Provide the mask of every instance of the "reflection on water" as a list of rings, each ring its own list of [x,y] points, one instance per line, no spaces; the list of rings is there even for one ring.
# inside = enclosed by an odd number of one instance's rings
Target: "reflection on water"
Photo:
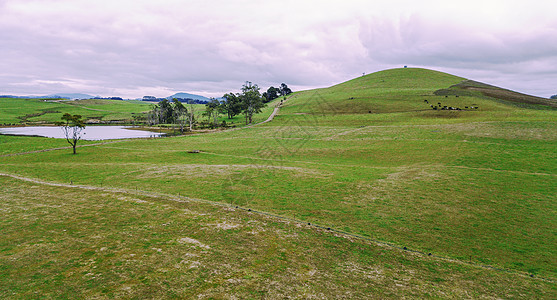
[[[131,130],[124,126],[87,126],[82,132],[82,140],[102,140],[115,139],[138,138],[158,137],[164,135],[159,133],[141,130]],[[27,135],[48,137],[55,138],[65,138],[63,131],[60,127],[48,127],[44,126],[42,127],[26,127],[4,128],[0,128],[0,134],[21,135]]]

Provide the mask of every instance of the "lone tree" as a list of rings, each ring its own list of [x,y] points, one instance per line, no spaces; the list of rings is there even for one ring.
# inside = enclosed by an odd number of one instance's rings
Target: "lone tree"
[[[242,109],[242,112],[245,116],[246,124],[251,124],[252,122],[253,115],[260,112],[262,108],[266,106],[259,91],[260,89],[256,84],[254,85],[250,82],[246,82],[242,88],[242,92],[239,96]]]
[[[85,127],[84,121],[81,115],[72,115],[66,112],[62,117],[62,122],[57,122],[57,125],[61,126],[67,141],[73,148],[73,154],[76,154],[76,147],[78,142],[82,137],[82,132]]]

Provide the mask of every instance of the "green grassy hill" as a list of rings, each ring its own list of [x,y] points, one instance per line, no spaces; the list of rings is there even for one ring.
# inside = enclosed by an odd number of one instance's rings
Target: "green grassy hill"
[[[456,122],[485,121],[511,117],[517,119],[524,118],[528,119],[533,114],[543,117],[543,113],[538,114],[528,110],[517,110],[517,103],[533,110],[553,110],[557,101],[524,95],[484,84],[481,91],[472,91],[469,87],[471,81],[444,73],[425,69],[411,68],[402,68],[383,71],[364,76],[327,88],[300,92],[295,94],[282,111],[281,118],[293,118],[295,122],[305,122],[309,117],[304,115],[321,116],[315,120],[311,120],[312,124],[329,125],[335,126],[335,122],[341,122],[345,125],[357,126],[373,124],[432,124]],[[433,110],[430,105],[438,106],[440,102],[440,106],[459,107],[463,111],[445,111]],[[466,107],[479,107],[476,109],[466,109]]]
[[[52,123],[58,121],[64,113],[77,114],[84,116],[88,120],[117,121],[128,121],[132,119],[132,113],[140,113],[150,110],[151,104],[140,101],[128,101],[99,99],[64,101],[37,99],[7,98],[0,98],[0,124],[31,124]]]
[[[380,298],[422,297],[447,298],[555,298],[557,272],[556,253],[557,203],[557,111],[549,105],[530,104],[523,106],[482,94],[436,94],[467,81],[444,73],[420,69],[394,69],[367,75],[329,88],[298,92],[288,99],[273,122],[241,129],[173,138],[122,141],[79,148],[77,156],[63,150],[0,157],[0,180],[0,210],[10,213],[0,222],[0,229],[8,237],[0,240],[0,265],[7,276],[0,277],[6,295],[30,296],[35,290],[52,294],[55,287],[69,297],[156,297],[187,297],[195,295],[218,298],[300,297],[351,298],[375,297]],[[0,136],[0,153],[11,154],[37,149],[48,139]],[[479,109],[434,110],[424,100],[449,106],[475,106]]]

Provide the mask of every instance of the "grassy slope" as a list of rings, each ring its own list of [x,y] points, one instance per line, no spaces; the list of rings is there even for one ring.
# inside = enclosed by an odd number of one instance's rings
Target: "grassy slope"
[[[462,82],[462,78],[420,69],[402,69],[375,73],[331,88],[297,93],[288,101],[276,120],[263,126],[208,135],[152,140],[138,140],[81,149],[77,157],[61,151],[2,158],[1,171],[61,182],[121,187],[184,195],[261,209],[379,239],[418,250],[481,264],[488,264],[520,272],[555,278],[556,272],[553,228],[557,225],[555,214],[557,189],[555,185],[557,137],[555,126],[556,115],[553,110],[529,110],[474,96],[454,98],[433,95],[434,91]],[[432,111],[422,100],[458,105],[472,103],[481,107],[476,111]],[[554,285],[544,286],[541,291],[528,290],[537,293],[555,293]],[[530,279],[524,278],[511,289],[515,293]],[[201,154],[189,154],[192,149],[202,149]],[[489,287],[502,292],[498,282]],[[473,287],[482,283],[471,279]],[[501,298],[510,296],[496,292]]]
[[[127,120],[131,119],[131,113],[137,113],[149,110],[151,104],[139,101],[103,100],[92,100],[62,101],[58,102],[46,101],[39,99],[24,99],[0,98],[0,124],[9,123],[31,122],[32,123],[51,122],[59,121],[61,117],[64,113],[79,114],[89,119],[118,120]]]
[[[385,298],[420,297],[453,298],[503,297],[551,298],[551,283],[440,260],[341,236],[300,224],[274,219],[244,211],[191,202],[180,203],[165,197],[148,197],[127,193],[48,186],[0,177],[0,208],[7,213],[1,220],[2,238],[0,242],[0,298],[11,298],[230,298],[235,297],[244,299],[297,297],[301,298]]]
[[[122,120],[132,120],[132,114],[149,111],[154,103],[132,100],[123,101],[119,100],[93,99],[55,102],[38,99],[4,98],[0,98],[0,125],[4,124],[37,123],[52,123],[58,121],[64,113],[79,114],[83,116],[87,119],[97,119],[105,121]],[[254,116],[254,123],[262,122],[270,115],[274,107],[279,101],[278,99],[269,103],[263,108],[261,113]],[[229,119],[223,116],[219,119],[219,123],[225,121],[230,125],[241,126],[246,123],[242,114]],[[195,104],[196,117],[200,121],[206,121],[207,118],[202,115],[205,110],[205,105],[199,104]],[[190,109],[190,104],[185,106]]]

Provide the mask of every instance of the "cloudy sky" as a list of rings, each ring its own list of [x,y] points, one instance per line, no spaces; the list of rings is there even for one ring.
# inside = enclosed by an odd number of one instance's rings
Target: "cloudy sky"
[[[284,82],[295,90],[328,86],[383,69],[407,66],[429,68],[523,92],[545,97],[557,94],[557,0],[521,1],[475,0],[457,1],[291,0],[272,1],[256,0],[148,0],[0,0],[0,94],[24,95],[77,92],[95,95],[134,98],[150,95],[164,97],[179,91],[218,97],[229,91],[238,91],[244,81],[249,80],[264,88]]]

